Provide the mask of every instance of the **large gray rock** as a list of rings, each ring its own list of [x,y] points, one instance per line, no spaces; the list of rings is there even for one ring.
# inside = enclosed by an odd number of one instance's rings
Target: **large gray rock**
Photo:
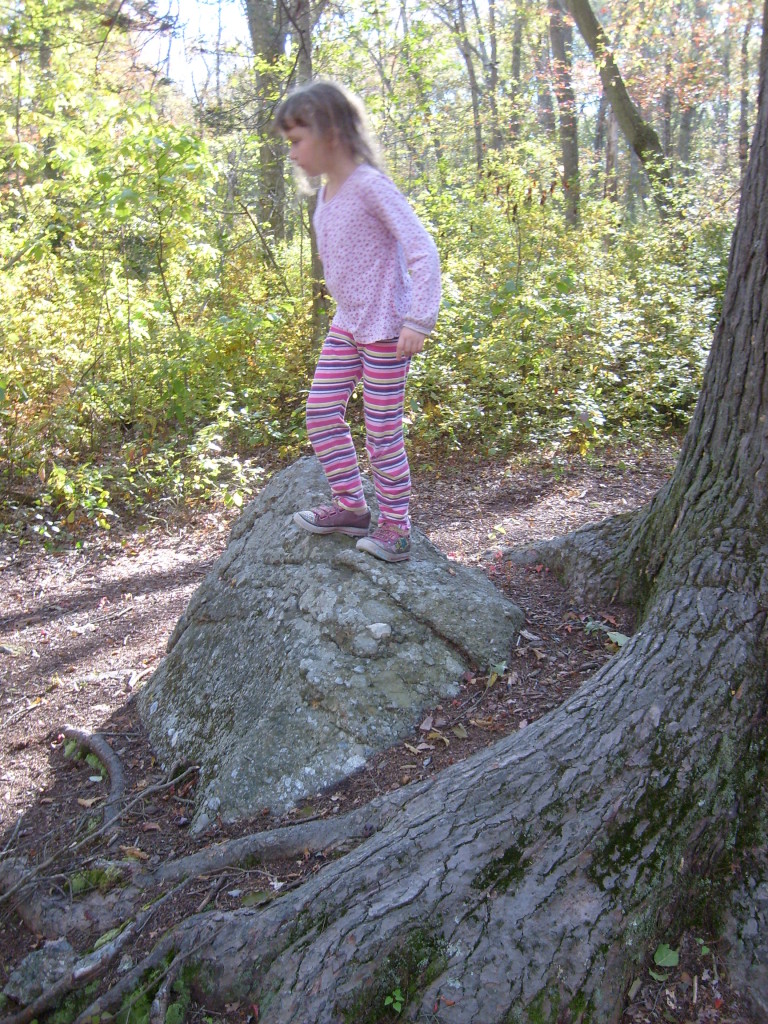
[[[154,747],[165,762],[198,763],[203,770],[194,825],[202,829],[217,813],[226,821],[253,816],[266,806],[279,812],[361,768],[372,754],[406,736],[419,721],[419,711],[455,694],[467,666],[486,667],[506,659],[524,615],[477,571],[448,561],[419,531],[414,531],[411,560],[391,566],[357,550],[351,537],[311,535],[292,524],[293,511],[328,500],[328,489],[318,462],[310,457],[275,475],[234,526],[228,547],[190,602],[170,639],[168,655],[139,696],[139,707]]]

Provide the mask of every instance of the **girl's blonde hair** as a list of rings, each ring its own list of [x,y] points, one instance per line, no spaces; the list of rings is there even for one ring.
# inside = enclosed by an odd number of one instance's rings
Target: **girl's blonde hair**
[[[381,169],[381,162],[376,144],[368,129],[366,114],[362,102],[338,83],[324,80],[315,80],[293,90],[280,104],[275,115],[275,123],[278,130],[284,133],[294,127],[303,127],[326,139],[335,137],[342,142],[359,162]]]

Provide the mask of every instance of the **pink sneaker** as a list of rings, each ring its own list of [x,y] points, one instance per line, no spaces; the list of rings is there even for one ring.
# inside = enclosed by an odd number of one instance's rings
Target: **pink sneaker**
[[[380,523],[370,534],[358,541],[356,547],[371,554],[380,559],[389,562],[396,562],[407,560],[410,556],[410,533],[408,529],[399,527],[391,523]]]
[[[334,502],[308,510],[296,512],[293,517],[294,522],[306,531],[317,534],[328,534],[339,533],[350,536],[364,537],[368,532],[370,524],[370,511],[360,512],[353,512]]]

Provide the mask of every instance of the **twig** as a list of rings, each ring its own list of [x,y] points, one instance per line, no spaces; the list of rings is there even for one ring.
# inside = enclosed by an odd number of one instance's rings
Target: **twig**
[[[16,882],[13,886],[0,896],[0,905],[32,881],[46,868],[65,852],[74,853],[106,832],[112,826],[104,824],[95,832],[76,843],[68,846],[55,852]],[[199,771],[199,766],[195,765],[189,767],[182,775],[171,779],[167,782],[149,787],[132,800],[119,812],[118,816],[122,817],[135,805],[154,793],[161,792],[177,784],[189,775]]]
[[[181,882],[155,902],[141,915],[137,919],[136,930],[137,937],[144,929],[158,909],[175,896],[179,894],[192,880],[192,878],[185,878]]]
[[[26,1024],[36,1016],[55,1006],[65,996],[89,982],[106,970],[129,939],[139,935],[160,906],[183,890],[189,883],[190,879],[184,879],[181,883],[145,910],[118,935],[108,943],[79,961],[69,973],[25,1008],[13,1016],[1,1019],[0,1024]]]
[[[31,1003],[27,1007],[15,1014],[1,1019],[0,1024],[26,1024],[34,1018],[57,1004],[65,996],[75,989],[81,987],[98,975],[110,964],[133,932],[133,928],[130,924],[123,932],[111,941],[78,962],[73,969]]]
[[[218,880],[214,884],[210,886],[204,898],[197,907],[195,913],[202,913],[211,900],[214,899],[227,882],[229,878],[228,872],[224,872]]]
[[[150,1024],[164,1024],[171,994],[171,989],[177,978],[186,959],[184,955],[178,954],[168,967],[165,977],[157,991],[150,1008]]]
[[[7,856],[16,838],[21,826],[22,818],[19,817],[8,841],[2,851],[0,851],[0,859]]]

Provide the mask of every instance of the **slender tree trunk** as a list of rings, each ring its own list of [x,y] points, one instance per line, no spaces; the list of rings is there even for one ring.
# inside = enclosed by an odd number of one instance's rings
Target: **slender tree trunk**
[[[313,223],[313,217],[317,203],[317,198],[314,194],[308,198],[308,214],[310,241],[310,268],[312,287],[312,318],[311,327],[313,341],[318,342],[326,332],[328,324],[328,306],[324,281],[324,273]],[[314,23],[312,5],[312,0],[298,0],[293,15],[293,35],[298,49],[297,66],[298,81],[302,84],[311,81],[313,73],[312,46],[312,28]]]
[[[538,120],[542,129],[546,134],[554,136],[557,130],[550,86],[552,78],[549,55],[550,48],[548,36],[541,36],[539,40],[536,78],[537,86],[537,106]]]
[[[720,166],[722,177],[727,177],[730,168],[731,156],[730,150],[731,146],[731,72],[732,38],[731,33],[725,33],[723,40],[722,60],[723,76],[723,87],[721,96],[718,101],[716,111],[716,119],[718,142],[720,153]]]
[[[670,84],[667,84],[663,92],[662,101],[662,128],[661,143],[664,154],[668,157],[672,149],[673,121],[674,90]],[[667,68],[667,77],[668,81],[671,73],[671,69]]]
[[[573,35],[572,27],[559,4],[553,3],[550,7],[549,27],[553,58],[554,86],[558,102],[561,151],[563,164],[563,183],[566,205],[566,223],[571,227],[579,227],[579,203],[580,197],[578,127],[575,96],[572,80],[572,57]]]
[[[644,168],[653,187],[654,198],[661,211],[668,212],[670,203],[671,172],[658,136],[652,126],[646,122],[629,96],[613,56],[609,40],[593,11],[588,0],[567,0],[567,6],[577,25],[595,61],[604,90],[614,110],[620,126],[629,144],[637,155]]]
[[[514,141],[518,139],[520,132],[520,114],[519,109],[521,90],[522,50],[524,19],[519,4],[515,4],[514,13],[514,25],[512,39],[511,79],[509,87],[511,110],[509,128],[510,137]]]
[[[681,175],[686,178],[690,178],[693,172],[692,161],[693,134],[697,111],[695,107],[689,105],[681,112],[678,136],[677,159]]]
[[[257,92],[260,102],[259,121],[262,135],[259,150],[259,215],[262,222],[268,224],[275,238],[283,239],[285,231],[284,211],[285,207],[284,163],[282,148],[269,134],[273,111],[279,99],[284,84],[277,67],[279,61],[284,54],[287,35],[285,10],[280,3],[269,0],[245,0],[246,11],[253,52],[260,59],[257,71]]]
[[[480,109],[481,94],[474,63],[473,56],[467,29],[464,7],[464,0],[456,0],[456,23],[454,27],[459,49],[465,63],[470,92],[472,111],[475,159],[478,172],[482,171],[484,153],[483,148],[482,123]]]
[[[619,174],[618,167],[619,145],[619,129],[618,122],[612,110],[608,112],[607,122],[605,156],[605,176],[604,197],[618,202],[619,194]]]
[[[496,0],[489,0],[488,4],[490,57],[487,71],[488,93],[491,110],[492,121],[491,128],[492,146],[496,149],[500,149],[504,143],[499,120],[498,103],[499,80],[498,57],[497,15]]]

